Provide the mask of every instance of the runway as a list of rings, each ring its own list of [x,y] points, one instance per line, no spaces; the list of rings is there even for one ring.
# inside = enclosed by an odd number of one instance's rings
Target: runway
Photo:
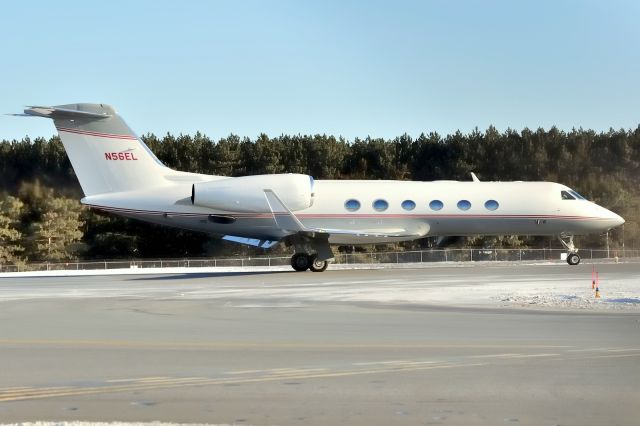
[[[640,264],[599,264],[604,301],[592,302],[589,265],[477,265],[462,267],[328,271],[322,274],[277,272],[0,279],[0,419],[4,422],[49,420],[198,422],[260,425],[517,424],[633,424],[640,414],[640,317],[637,302]],[[548,289],[548,297],[536,298],[531,289]]]

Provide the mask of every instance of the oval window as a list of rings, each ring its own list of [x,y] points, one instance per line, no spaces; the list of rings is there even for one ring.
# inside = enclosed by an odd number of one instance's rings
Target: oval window
[[[499,205],[499,203],[495,200],[489,200],[484,203],[486,209],[489,210],[493,211],[498,209]]]
[[[372,205],[375,210],[378,211],[383,211],[387,209],[388,207],[388,202],[384,200],[380,199],[379,199],[375,201],[374,201]]]
[[[402,208],[405,210],[411,211],[411,210],[415,209],[416,205],[416,204],[414,201],[410,200],[406,200],[401,203]]]
[[[429,207],[433,210],[438,211],[442,209],[444,205],[442,201],[438,200],[433,200],[429,203]]]
[[[359,209],[361,205],[359,201],[354,199],[350,199],[345,202],[345,208],[349,211],[353,212],[359,210]]]
[[[463,210],[465,211],[470,209],[471,207],[471,203],[467,200],[461,200],[457,203],[457,207],[461,210]]]

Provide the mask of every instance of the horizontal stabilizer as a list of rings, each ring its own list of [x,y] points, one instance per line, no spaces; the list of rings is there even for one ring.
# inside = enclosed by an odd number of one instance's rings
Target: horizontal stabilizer
[[[182,174],[173,171],[164,166],[130,128],[111,106],[106,104],[77,103],[51,106],[36,105],[27,107],[24,111],[25,115],[52,119],[81,186],[85,196],[147,189],[153,187],[160,187],[169,184],[164,177]]]
[[[98,119],[103,119],[112,116],[104,111],[99,113],[58,107],[40,106],[29,106],[24,111],[24,115],[50,118],[54,119],[61,118],[73,118]]]

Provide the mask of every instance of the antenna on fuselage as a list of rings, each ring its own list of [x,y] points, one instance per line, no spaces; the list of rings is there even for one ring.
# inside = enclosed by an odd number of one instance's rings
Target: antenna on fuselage
[[[474,172],[471,172],[471,175],[473,182],[480,182],[479,178],[476,176]]]

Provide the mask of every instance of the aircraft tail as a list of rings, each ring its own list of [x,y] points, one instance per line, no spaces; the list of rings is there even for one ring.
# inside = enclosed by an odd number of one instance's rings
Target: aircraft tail
[[[25,115],[52,118],[81,186],[85,196],[115,192],[128,191],[148,188],[164,184],[166,175],[174,172],[161,163],[145,144],[133,132],[111,106],[103,104],[81,103],[49,107],[33,106],[24,110]]]

